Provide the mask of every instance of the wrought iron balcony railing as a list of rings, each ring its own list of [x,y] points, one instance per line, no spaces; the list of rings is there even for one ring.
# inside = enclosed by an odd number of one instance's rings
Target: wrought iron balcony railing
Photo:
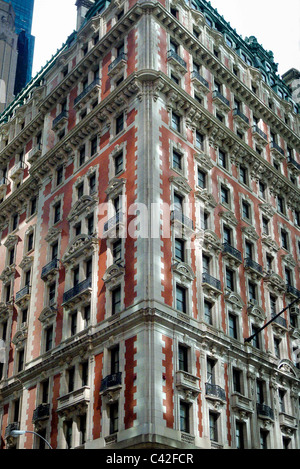
[[[191,78],[194,79],[198,80],[200,82],[209,90],[209,84],[195,69],[192,73]]]
[[[263,275],[263,267],[252,259],[250,258],[246,258],[245,261],[245,267],[249,267],[249,268],[253,269],[258,272],[262,275]]]
[[[110,388],[117,386],[120,386],[122,383],[122,374],[121,372],[117,372],[119,373],[112,374],[105,377],[101,382],[100,392],[103,392]]]
[[[270,419],[274,420],[274,414],[273,409],[268,406],[267,405],[258,403],[257,406],[257,411],[258,415],[265,417],[269,417]]]
[[[184,68],[186,69],[187,68],[187,64],[186,63],[175,51],[171,50],[170,49],[167,53],[167,58],[170,59],[170,58],[175,60],[177,62]]]
[[[56,129],[55,128],[59,123],[65,119],[68,119],[68,111],[66,110],[64,110],[54,119],[52,125],[52,129]]]
[[[56,269],[58,269],[59,265],[59,260],[58,258],[54,258],[53,260],[48,263],[48,264],[43,267],[41,275],[41,279],[42,279],[46,278],[49,273]]]
[[[285,328],[287,328],[287,321],[282,316],[278,316],[275,320],[274,318],[274,323],[275,323]],[[276,317],[275,313],[274,315],[273,313],[272,318]]]
[[[230,107],[230,103],[228,99],[223,96],[219,91],[215,90],[213,93],[213,99],[217,99],[219,100],[228,107]]]
[[[91,288],[92,284],[92,279],[90,278],[88,278],[78,284],[76,286],[64,293],[63,298],[63,303],[65,303],[69,301],[78,295]]]
[[[192,220],[183,214],[181,210],[173,210],[171,214],[171,221],[175,221],[179,222],[183,225],[192,230],[194,229],[194,225],[193,220]]]
[[[249,121],[248,117],[244,114],[237,108],[233,110],[233,116],[238,116],[248,125],[249,125]]]
[[[50,404],[40,404],[34,411],[32,421],[35,422],[49,417],[50,415]]]
[[[299,297],[300,299],[300,291],[293,286],[289,284],[288,285],[287,283],[286,288],[287,293],[289,293],[298,298]]]
[[[31,294],[30,293],[30,285],[26,285],[26,286],[16,293],[15,301],[17,302],[19,301],[27,295]]]
[[[118,212],[118,213],[107,221],[104,225],[104,233],[115,227],[120,223],[123,221],[123,214],[122,212]]]
[[[74,102],[74,106],[76,105],[86,96],[97,86],[100,85],[100,80],[101,79],[97,78],[89,85],[75,98]]]
[[[253,125],[252,129],[253,133],[259,135],[267,144],[268,139],[267,135],[257,126],[259,125]]]
[[[226,400],[226,394],[224,389],[219,386],[214,384],[206,383],[205,385],[205,389],[206,395],[215,397],[220,399],[224,401]]]
[[[274,141],[272,141],[271,144],[271,148],[275,150],[281,154],[283,156],[285,156],[284,150]]]
[[[126,53],[122,52],[123,53],[120,53],[116,59],[110,64],[108,68],[108,72],[109,72],[117,65],[123,60],[125,61],[127,60],[127,56]]]
[[[241,252],[232,246],[228,243],[223,243],[223,251],[229,254],[234,257],[240,261],[242,261],[242,256]]]
[[[219,290],[221,290],[221,284],[220,280],[217,279],[213,277],[209,274],[205,272],[205,273],[202,274],[202,282],[205,284],[207,284]]]
[[[300,170],[300,165],[295,159],[291,158],[289,158],[288,161],[288,165],[292,165],[293,166],[299,170]]]

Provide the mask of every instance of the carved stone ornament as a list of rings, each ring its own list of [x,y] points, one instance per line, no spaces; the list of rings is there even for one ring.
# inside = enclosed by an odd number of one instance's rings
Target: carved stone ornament
[[[83,195],[74,205],[71,210],[67,218],[68,222],[73,222],[77,220],[81,215],[83,213],[87,214],[86,215],[90,214],[93,210],[96,203],[96,198],[93,197],[89,195]]]
[[[72,240],[67,249],[62,259],[62,263],[65,265],[72,264],[73,260],[83,255],[85,256],[93,252],[97,248],[98,244],[98,238],[85,234],[80,234]]]
[[[269,289],[270,289],[276,293],[280,294],[284,293],[286,288],[283,280],[279,275],[272,271],[271,270],[264,278],[264,282],[268,284]]]
[[[126,179],[122,178],[119,178],[113,177],[109,183],[107,190],[104,192],[110,197],[112,197],[117,196],[117,195],[122,193],[122,189],[123,187],[126,183]]]
[[[294,258],[291,254],[286,254],[281,256],[283,262],[289,266],[289,267],[294,268],[295,268],[297,264]]]
[[[262,235],[262,243],[266,245],[269,249],[270,250],[275,252],[276,254],[280,249],[277,243],[273,240],[271,236]]]
[[[8,249],[12,248],[14,245],[18,243],[19,239],[20,238],[16,235],[9,235],[6,241],[5,240],[4,246]]]
[[[14,264],[7,266],[2,272],[0,276],[0,280],[6,283],[14,276],[16,271],[16,267],[15,264]]]
[[[51,228],[50,228],[45,238],[45,241],[49,243],[52,242],[58,238],[62,231],[63,230],[53,227]]]
[[[124,268],[117,264],[112,264],[106,271],[104,275],[103,280],[105,284],[109,284],[112,286],[119,282],[120,277],[124,276],[125,272]]]
[[[204,249],[208,251],[213,250],[217,252],[217,253],[221,252],[222,248],[222,244],[216,233],[210,230],[205,230],[204,235],[204,241],[203,245]]]
[[[259,204],[259,207],[262,211],[268,218],[272,218],[276,212],[275,208],[271,205],[267,203],[263,203],[265,204]]]
[[[232,224],[230,225],[236,226],[238,225],[238,221],[235,216],[233,212],[229,211],[221,211],[220,213],[219,211],[219,216],[227,223]]]
[[[231,308],[233,308],[233,310],[238,309],[238,310],[242,310],[245,305],[241,297],[237,293],[233,292],[230,291],[230,292],[225,293],[225,301],[231,304]]]
[[[178,176],[174,176],[170,177],[169,181],[176,186],[179,190],[184,192],[185,194],[189,194],[192,190],[187,181],[184,177]]]
[[[195,158],[196,160],[201,166],[202,167],[209,171],[214,167],[213,160],[212,162],[211,158],[205,153],[200,152],[195,154]]]
[[[33,256],[24,256],[19,266],[22,270],[26,270],[33,264],[34,258]]]
[[[195,192],[195,196],[200,199],[203,203],[205,207],[210,208],[215,208],[217,205],[217,203],[212,194],[208,193],[208,190],[206,189],[200,189]]]
[[[183,283],[187,282],[191,282],[195,280],[195,275],[191,267],[187,264],[183,262],[179,262],[179,263],[173,265],[172,267],[172,271],[178,275]]]
[[[289,360],[288,359],[284,359],[280,361],[278,365],[278,370],[291,376],[297,377],[297,375],[294,364]]]
[[[261,322],[265,320],[266,316],[265,312],[264,311],[260,306],[256,305],[249,305],[247,309],[248,316],[249,315],[254,316],[257,320]]]
[[[51,307],[47,306],[42,311],[38,319],[43,325],[43,327],[45,327],[49,325],[53,320],[57,313],[57,310]]]
[[[18,351],[24,348],[24,343],[27,339],[28,334],[27,331],[27,327],[17,331],[12,340],[12,342],[15,346]]]
[[[254,227],[252,226],[245,226],[241,228],[242,231],[246,236],[254,241],[257,241],[259,238],[259,236],[256,231]]]

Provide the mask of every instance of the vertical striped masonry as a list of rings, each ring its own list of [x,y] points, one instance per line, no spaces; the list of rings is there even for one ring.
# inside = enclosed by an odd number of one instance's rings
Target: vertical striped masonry
[[[206,0],[188,2],[127,0],[78,2],[77,29],[36,76],[0,115],[0,404],[1,449],[43,449],[44,440],[31,433],[15,439],[10,432],[15,429],[34,431],[57,449],[104,449],[159,448],[184,450],[199,449],[299,449],[299,307],[300,202],[299,181],[300,170],[299,107],[293,91],[300,77],[296,68],[279,77],[273,53],[265,51],[254,36],[244,40]]]

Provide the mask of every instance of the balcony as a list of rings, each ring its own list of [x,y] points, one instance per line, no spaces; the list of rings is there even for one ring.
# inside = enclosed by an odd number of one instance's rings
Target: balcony
[[[59,130],[68,120],[68,112],[67,110],[63,110],[53,121],[52,126],[52,130],[55,131]]]
[[[286,287],[286,293],[292,296],[292,297],[299,298],[300,298],[300,291],[293,286],[289,284],[287,284]]]
[[[215,90],[212,95],[213,101],[219,108],[225,112],[229,112],[230,110],[230,104],[229,100],[224,97],[219,91]]]
[[[124,215],[122,212],[118,212],[118,213],[107,221],[104,225],[103,234],[103,238],[115,238],[120,232],[123,227],[124,229],[124,225],[123,218],[124,220]]]
[[[275,142],[273,140],[270,144],[271,153],[280,160],[282,160],[285,156],[284,150]]]
[[[16,293],[15,299],[15,303],[17,306],[21,306],[23,305],[29,300],[30,296],[30,285],[26,285],[26,286]]]
[[[228,243],[223,243],[223,251],[222,253],[224,257],[227,257],[231,264],[236,266],[241,264],[242,262],[242,256],[241,252],[232,246]]]
[[[287,164],[287,165],[291,170],[296,172],[298,175],[300,172],[300,165],[295,159],[291,158],[289,158]],[[0,186],[1,188],[1,184],[0,182]]]
[[[89,404],[90,400],[90,387],[85,386],[58,398],[57,401],[57,412],[59,413],[68,415],[69,411],[77,408],[83,410]]]
[[[28,161],[30,164],[34,164],[37,159],[41,156],[42,152],[42,146],[41,144],[37,144],[36,146],[32,148],[28,155]]]
[[[259,125],[253,125],[252,130],[253,136],[256,140],[259,145],[266,146],[268,143],[268,138],[266,134],[257,126]]]
[[[252,259],[250,258],[246,258],[245,261],[245,270],[247,270],[250,272],[253,279],[262,278],[264,274],[263,269],[263,267]]]
[[[50,414],[50,404],[41,404],[34,410],[33,415],[32,422],[34,423],[49,418]]]
[[[207,94],[209,91],[209,84],[198,72],[194,70],[191,75],[191,81],[193,82],[194,86],[201,90],[204,94]]]
[[[215,297],[219,296],[222,292],[221,288],[221,284],[220,280],[217,279],[212,276],[206,272],[205,271],[202,275],[202,286],[203,288],[210,297]]]
[[[176,372],[176,387],[179,389],[183,390],[186,394],[186,395],[190,395],[194,398],[196,398],[200,392],[200,378],[189,373],[181,370]]]
[[[226,394],[224,389],[217,385],[206,383],[205,385],[205,389],[206,397],[209,397],[217,400],[226,401]]]
[[[23,175],[24,169],[25,171],[26,166],[23,161],[19,161],[17,164],[15,164],[11,171],[11,172],[10,176],[13,180],[18,178],[22,173]]]
[[[118,373],[112,374],[105,377],[101,382],[100,392],[101,394],[106,392],[106,391],[114,389],[119,388],[122,386],[122,374],[123,373],[119,372]]]
[[[234,119],[239,125],[241,127],[245,130],[248,130],[250,126],[249,121],[249,119],[237,108],[233,110],[233,117]]]
[[[194,229],[194,225],[193,220],[192,220],[183,214],[182,211],[177,209],[171,212],[171,221],[175,227],[181,231],[184,230],[192,232]]]
[[[110,78],[111,78],[116,75],[118,75],[127,62],[127,55],[123,52],[109,65],[108,70],[108,74]]]
[[[75,98],[74,103],[74,107],[78,106],[78,105],[82,106],[96,95],[97,95],[100,89],[100,80],[101,79],[97,78],[89,85]]]
[[[63,306],[70,306],[85,300],[91,295],[92,279],[88,278],[81,282],[71,289],[64,293],[63,298]]]
[[[182,74],[185,74],[187,71],[187,65],[185,61],[174,51],[173,50],[169,50],[167,53],[167,59],[170,64],[174,67],[176,71]]]
[[[53,277],[59,269],[59,259],[55,258],[42,268],[41,279],[44,281],[48,281],[50,276],[51,279]]]
[[[265,419],[269,419],[274,420],[274,414],[273,409],[268,406],[267,405],[258,403],[257,406],[257,415],[261,418]]]
[[[294,432],[297,428],[297,421],[296,417],[293,416],[285,413],[286,412],[280,412],[279,415],[279,422],[280,426],[284,432]]]
[[[273,322],[272,324],[273,326],[282,328],[287,329],[287,321],[282,316],[278,316]],[[272,318],[276,317],[276,314],[274,314],[273,313]]]
[[[249,415],[253,413],[252,399],[248,398],[237,392],[234,392],[231,396],[231,405],[233,409],[239,411],[239,412],[243,412],[247,415]]]

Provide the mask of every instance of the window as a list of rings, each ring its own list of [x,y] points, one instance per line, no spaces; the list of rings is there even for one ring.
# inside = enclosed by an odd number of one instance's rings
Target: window
[[[190,405],[187,403],[183,401],[181,401],[180,404],[180,431],[185,433],[189,433],[190,431],[190,420],[189,416],[190,410]]]
[[[186,298],[186,290],[185,288],[178,285],[176,285],[176,309],[181,312],[183,313],[187,313]]]
[[[293,285],[293,281],[292,278],[293,280],[292,272],[289,268],[285,268],[285,277],[286,285]]]
[[[72,431],[73,421],[71,420],[66,420],[64,423],[64,430],[66,445],[67,449],[71,449],[72,447]]]
[[[213,412],[209,412],[209,422],[210,436],[210,440],[213,441],[217,442],[218,440],[218,419],[219,415]]]
[[[240,180],[243,184],[247,185],[248,183],[248,173],[247,168],[243,167],[245,166],[240,166]]]
[[[121,287],[119,286],[112,291],[112,315],[117,314],[121,311]]]
[[[84,415],[80,415],[79,420],[79,441],[80,445],[81,445],[85,444],[86,440],[86,421],[87,417],[85,413]]]
[[[55,204],[53,208],[54,212],[54,224],[60,221],[61,217],[61,202],[59,202]]]
[[[87,217],[86,221],[87,225],[87,232],[89,236],[90,234],[90,236],[94,234],[94,215],[92,214],[91,216]]]
[[[68,392],[73,392],[75,388],[75,367],[73,366],[67,370],[67,378]]]
[[[37,199],[35,196],[32,200],[31,198],[30,205],[29,215],[32,216],[35,212],[36,214],[37,206]]]
[[[51,326],[47,328],[45,332],[45,352],[46,352],[52,349],[53,343],[53,326]]]
[[[207,187],[207,174],[205,172],[198,168],[198,186],[204,189]]]
[[[207,358],[207,383],[212,384],[210,385],[215,385],[215,367],[216,363],[213,359],[209,358]]]
[[[203,151],[204,141],[204,137],[200,132],[196,131],[195,142],[195,144],[196,148],[201,149],[199,150]]]
[[[269,235],[269,221],[266,217],[262,217],[262,230],[263,234],[268,235]]]
[[[73,275],[73,287],[76,287],[79,283],[79,279],[80,271],[79,266],[78,266],[74,268],[72,273]]]
[[[57,169],[56,174],[56,186],[59,186],[63,181],[63,166],[61,166]]]
[[[110,435],[111,435],[118,432],[118,412],[119,414],[118,407],[118,402],[115,402],[109,406],[109,410],[110,426]]]
[[[219,150],[219,157],[218,162],[219,160],[219,165],[226,169],[227,169],[227,157],[226,153],[221,150]]]
[[[79,199],[83,196],[84,192],[84,186],[83,182],[79,184],[76,189],[77,191],[77,199]]]
[[[205,300],[204,303],[204,319],[207,324],[212,325],[213,325],[213,318],[212,314],[213,306],[209,301]]]
[[[96,191],[96,176],[97,175],[93,174],[89,177],[88,183],[89,181],[89,195],[91,195],[95,193]]]
[[[92,138],[91,143],[91,157],[95,155],[97,153],[97,149],[98,141],[97,136],[96,136]]]
[[[116,134],[119,134],[122,130],[123,132],[124,126],[124,113],[120,114],[116,119]]]
[[[223,232],[224,243],[228,243],[226,244],[230,245],[232,244],[232,231],[230,227],[224,226],[223,231]]]
[[[91,309],[90,305],[86,305],[84,308],[83,312],[84,328],[87,328],[90,324],[91,313]]]
[[[235,289],[235,278],[234,271],[228,268],[226,268],[226,288],[231,291],[234,291]]]
[[[221,203],[228,205],[230,201],[230,192],[228,188],[222,185],[221,186]]]
[[[260,448],[265,450],[268,449],[268,432],[266,431],[261,430],[260,433]]]
[[[177,54],[178,52],[178,47],[177,43],[173,42],[175,41],[170,40],[170,49],[173,53]]]
[[[187,347],[181,345],[180,344],[178,348],[179,364],[179,370],[181,371],[188,372],[188,351]]]
[[[250,220],[251,216],[251,208],[249,203],[245,201],[242,201],[242,217],[245,219]]]
[[[70,332],[71,336],[72,336],[76,335],[77,331],[77,311],[75,311],[70,314]]]
[[[258,349],[260,349],[261,348],[259,332],[259,328],[253,325],[252,326],[252,334],[256,334],[252,341],[253,348],[254,347]]]
[[[110,350],[110,370],[111,374],[114,374],[119,373],[119,346],[116,346]]]
[[[120,261],[121,261],[122,257],[122,241],[120,240],[118,240],[114,242],[112,246],[113,262],[116,263]]]
[[[24,349],[23,349],[19,351],[17,357],[17,372],[21,372],[24,368],[24,358],[25,354]]]
[[[12,221],[11,228],[12,226],[12,231],[14,231],[18,228],[19,218],[18,214],[14,214],[12,217]]]
[[[79,166],[81,166],[85,163],[86,153],[86,148],[84,144],[80,149],[79,152]]]
[[[181,128],[181,120],[179,115],[173,111],[172,113],[171,124],[172,129],[178,132],[180,132]]]
[[[233,379],[233,388],[234,392],[236,392],[242,394],[242,373],[241,371],[237,369],[233,369],[232,377]]]
[[[34,241],[34,233],[30,233],[27,238],[27,252],[29,252],[33,249]]]
[[[281,232],[281,240],[282,248],[286,249],[287,251],[289,246],[288,239],[288,233],[286,231],[282,229]]]
[[[245,243],[245,255],[246,259],[253,259],[253,244],[251,242],[247,241]]]
[[[273,316],[277,314],[277,298],[275,296],[271,295],[270,296],[270,307],[271,315]]]
[[[173,151],[173,168],[179,171],[182,171],[182,155],[178,152],[174,150]]]
[[[285,206],[284,199],[282,197],[278,196],[277,199],[277,206],[278,210],[280,213],[285,214]]]
[[[205,273],[209,274],[210,272],[210,262],[211,258],[208,256],[204,254],[202,256],[202,267],[203,273]]]
[[[182,239],[176,238],[175,241],[175,259],[180,262],[184,262],[185,258],[185,243]]]
[[[123,156],[123,152],[122,152],[117,155],[116,156],[114,160],[115,166],[115,175],[116,175],[120,174],[123,170],[123,165],[124,161]]]
[[[200,222],[201,228],[201,229],[206,230],[209,228],[209,216],[210,216],[209,212],[205,211],[201,208],[200,211],[200,218],[201,224]]]
[[[10,267],[13,263],[14,265],[15,257],[15,247],[12,247],[8,252],[8,264]]]
[[[276,337],[274,337],[274,351],[275,355],[279,360],[280,358],[280,346],[281,340]]]
[[[229,314],[229,336],[234,339],[238,339],[237,326],[237,318],[234,314],[230,313]]]

